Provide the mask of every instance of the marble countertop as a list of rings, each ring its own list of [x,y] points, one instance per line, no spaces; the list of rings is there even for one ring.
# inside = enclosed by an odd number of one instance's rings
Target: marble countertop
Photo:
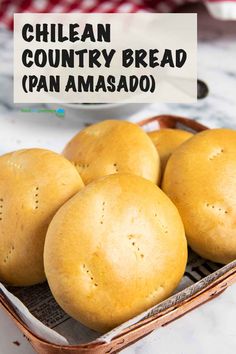
[[[199,13],[198,19],[199,29],[198,64],[198,76],[208,84],[210,92],[208,97],[193,105],[175,104],[152,104],[130,118],[135,121],[145,117],[163,113],[178,114],[196,119],[212,127],[225,127],[236,128],[236,22],[222,22],[211,18],[202,6],[194,6],[190,11]],[[123,351],[124,354],[222,354],[232,354],[236,352],[236,329],[235,325],[236,313],[236,285],[229,288],[219,297],[198,308],[179,319],[149,335]],[[19,112],[23,105],[14,105],[12,95],[13,91],[12,70],[13,51],[12,34],[4,29],[0,29],[0,154],[16,149],[27,147],[45,147],[57,151],[61,151],[66,141],[86,123],[79,118],[71,118],[67,111],[63,120],[50,113],[25,113]],[[34,353],[33,349],[4,312],[0,308],[0,354],[25,354]],[[37,108],[44,107],[37,104]]]

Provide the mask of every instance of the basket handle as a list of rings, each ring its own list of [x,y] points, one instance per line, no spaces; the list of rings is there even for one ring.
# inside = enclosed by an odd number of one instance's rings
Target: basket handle
[[[209,129],[209,128],[202,124],[194,120],[184,117],[172,115],[158,115],[153,117],[147,118],[138,122],[138,124],[142,127],[150,123],[155,122],[159,123],[159,125],[161,129],[166,128],[176,128],[178,123],[197,132],[198,132]]]

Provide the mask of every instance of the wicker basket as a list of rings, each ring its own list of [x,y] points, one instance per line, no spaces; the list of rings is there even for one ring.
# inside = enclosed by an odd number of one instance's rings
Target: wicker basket
[[[198,306],[210,300],[220,294],[229,286],[236,281],[236,260],[227,265],[220,268],[192,286],[182,291],[161,304],[158,311],[154,311],[150,315],[138,322],[123,330],[119,335],[115,337],[109,342],[92,342],[80,345],[72,346],[65,345],[61,346],[52,344],[34,334],[19,317],[15,310],[6,298],[0,291],[0,305],[4,308],[38,353],[47,354],[56,354],[60,353],[64,354],[77,353],[113,353],[120,350],[143,337],[154,330],[174,320]],[[204,130],[208,128],[197,122],[186,118],[164,115],[143,120],[138,124],[143,127],[150,127],[156,124],[160,129],[165,128],[180,128],[196,132]]]

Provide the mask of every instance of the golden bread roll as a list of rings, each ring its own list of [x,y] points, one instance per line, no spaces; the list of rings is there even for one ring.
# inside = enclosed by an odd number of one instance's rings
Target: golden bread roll
[[[97,178],[107,175],[118,173],[130,173],[141,176],[156,183],[159,181],[160,163],[159,156],[151,140],[143,130],[135,124],[126,121],[110,120],[106,120],[90,126],[81,131],[68,143],[63,152],[64,156],[74,163],[78,170],[85,184],[89,183]]]
[[[160,129],[162,130],[158,130],[150,132],[148,134],[151,139],[156,147],[158,151],[160,157],[161,165],[161,175],[163,175],[167,162],[169,158],[176,148],[182,144],[182,143],[188,139],[193,136],[193,134],[189,132],[183,130],[177,129]]]
[[[26,149],[6,154],[0,157],[0,259],[0,281],[15,286],[27,286],[42,282],[46,279],[45,277],[43,263],[43,254],[44,242],[48,226],[52,218],[61,205],[83,187],[83,183],[75,167],[67,160],[62,156],[50,151],[41,149]]]
[[[45,271],[52,293],[59,304],[67,313],[87,326],[100,332],[105,332],[158,303],[169,296],[179,283],[184,272],[187,258],[187,248],[183,225],[177,209],[167,196],[153,183],[143,178],[134,175],[122,174],[114,174],[97,180],[88,185],[67,202],[57,213],[50,224],[45,241],[44,259]]]
[[[193,250],[204,258],[221,263],[228,263],[236,258],[236,131],[225,129],[212,129],[200,133],[193,137],[178,148],[173,154],[168,161],[163,180],[163,190],[170,197],[177,207],[183,220],[189,245]]]

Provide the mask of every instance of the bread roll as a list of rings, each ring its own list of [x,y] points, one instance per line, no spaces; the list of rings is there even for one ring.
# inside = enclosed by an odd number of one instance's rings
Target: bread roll
[[[43,263],[43,254],[44,242],[48,226],[52,218],[61,205],[83,187],[83,183],[75,167],[67,160],[62,156],[50,151],[39,149],[28,149],[14,152],[4,155],[0,157],[0,273],[0,281],[15,286],[27,286],[42,282],[46,279],[45,277]]]
[[[88,127],[79,132],[68,144],[64,150],[64,156],[73,162],[77,168],[85,184],[87,184],[99,177],[117,173],[130,173],[144,177],[156,183],[159,181],[160,164],[159,157],[151,140],[143,130],[135,124],[125,121],[111,120],[107,120]]]
[[[179,147],[173,154],[168,161],[163,181],[163,189],[177,206],[184,223],[189,245],[193,250],[204,258],[224,264],[236,259],[236,131],[225,129],[211,129],[198,134]]]
[[[193,134],[189,132],[183,130],[177,129],[160,129],[162,130],[158,130],[150,132],[148,134],[151,139],[156,147],[158,151],[160,157],[161,165],[161,175],[163,175],[167,162],[169,158],[176,148],[182,144],[182,143],[188,139],[193,136]]]
[[[166,195],[154,184],[147,180],[137,176],[122,174],[114,174],[95,181],[87,186],[66,203],[57,213],[50,224],[46,237],[44,255],[45,272],[52,292],[60,306],[70,315],[89,327],[100,332],[105,332],[147,309],[168,297],[177,286],[185,270],[187,255],[186,241],[182,222],[176,208]]]

